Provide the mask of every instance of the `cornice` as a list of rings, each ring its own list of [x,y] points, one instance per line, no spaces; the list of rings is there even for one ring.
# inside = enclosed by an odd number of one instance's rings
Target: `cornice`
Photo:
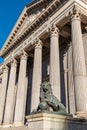
[[[35,6],[42,5],[43,3],[47,3],[47,4],[51,2],[52,1],[54,0],[34,0],[34,1],[27,5],[26,4],[27,9],[32,10],[30,9],[37,7]]]

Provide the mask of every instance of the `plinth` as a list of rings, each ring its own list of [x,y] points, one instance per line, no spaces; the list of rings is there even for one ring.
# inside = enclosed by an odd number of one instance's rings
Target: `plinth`
[[[30,130],[87,130],[87,120],[83,119],[74,118],[69,116],[61,115],[45,113],[39,113],[37,114],[26,116],[28,128]]]

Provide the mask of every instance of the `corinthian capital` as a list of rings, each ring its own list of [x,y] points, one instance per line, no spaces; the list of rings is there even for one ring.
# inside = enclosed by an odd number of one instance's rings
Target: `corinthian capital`
[[[50,32],[51,36],[56,35],[58,35],[59,31],[59,30],[55,24],[51,24],[53,25],[50,27]]]
[[[80,18],[81,14],[79,9],[76,5],[72,8],[74,9],[70,12],[69,13],[71,21],[72,20],[76,20],[74,19],[80,20]]]
[[[9,68],[7,67],[9,66],[5,65],[3,67],[3,71],[4,73],[8,73]]]
[[[27,60],[28,56],[28,54],[23,50],[22,49],[21,59],[23,60]]]
[[[13,58],[11,62],[11,66],[16,67],[17,66],[17,62],[16,59]]]
[[[34,42],[35,48],[41,48],[42,46],[42,42],[38,37]]]

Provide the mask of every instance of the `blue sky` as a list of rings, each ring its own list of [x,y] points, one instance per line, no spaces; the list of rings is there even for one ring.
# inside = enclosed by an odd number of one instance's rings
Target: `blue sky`
[[[1,49],[4,43],[12,29],[17,20],[20,15],[22,11],[25,6],[26,5],[32,1],[34,0],[0,0],[0,49]],[[3,60],[1,59],[3,58],[0,58],[0,62],[1,64]]]

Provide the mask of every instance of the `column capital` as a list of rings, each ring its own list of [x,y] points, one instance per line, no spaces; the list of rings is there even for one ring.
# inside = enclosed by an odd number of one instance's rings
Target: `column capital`
[[[35,48],[42,48],[42,44],[43,44],[41,40],[38,38],[34,41],[34,44]]]
[[[87,33],[87,25],[85,28],[85,29]]]
[[[10,62],[11,62],[11,66],[14,67],[18,66],[17,65],[17,60],[13,58],[12,58]]]
[[[54,24],[52,24],[50,28],[50,32],[51,36],[55,36],[53,35],[58,36],[59,31],[58,27]]]
[[[75,5],[72,10],[73,11],[69,12],[69,14],[71,21],[76,20],[80,20],[78,21],[82,20],[80,18],[81,14],[79,8]]]
[[[7,65],[4,65],[3,67],[3,71],[4,73],[8,73],[8,69],[9,69]]]
[[[22,49],[21,58],[23,60],[27,60],[28,56],[28,54],[23,50]]]

